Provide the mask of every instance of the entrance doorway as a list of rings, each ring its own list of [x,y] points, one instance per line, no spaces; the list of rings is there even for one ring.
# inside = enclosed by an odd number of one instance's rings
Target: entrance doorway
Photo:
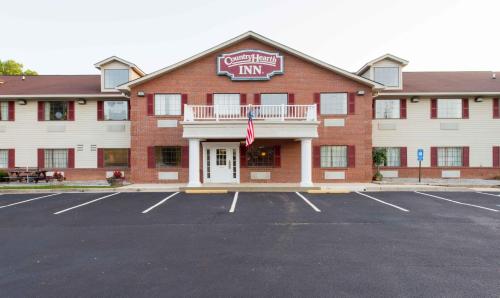
[[[239,142],[219,142],[215,143],[207,142],[202,143],[203,153],[203,171],[204,181],[210,183],[239,183],[240,172],[239,155]]]

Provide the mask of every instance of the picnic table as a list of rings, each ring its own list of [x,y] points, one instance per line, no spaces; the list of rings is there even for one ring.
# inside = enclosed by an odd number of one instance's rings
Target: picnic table
[[[48,183],[50,179],[47,175],[47,171],[42,169],[36,168],[14,168],[16,169],[9,170],[9,177],[10,181],[14,181],[30,183],[28,182],[33,181],[37,184],[40,180],[44,180]]]

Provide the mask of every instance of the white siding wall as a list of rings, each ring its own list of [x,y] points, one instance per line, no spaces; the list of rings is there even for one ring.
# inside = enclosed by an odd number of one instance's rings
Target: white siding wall
[[[373,120],[373,147],[395,146],[407,147],[408,153],[408,167],[417,167],[417,148],[424,148],[424,157],[423,166],[430,166],[430,147],[445,146],[470,146],[470,167],[492,167],[492,146],[500,146],[500,119],[492,119],[492,99],[487,99],[477,104],[473,99],[469,99],[469,119],[430,119],[430,99],[420,99],[420,103],[412,103],[408,98],[407,103],[407,119],[379,120]],[[447,123],[458,124],[458,130],[441,130],[441,123]],[[395,124],[395,130],[379,130],[379,124],[385,125],[390,123]]]
[[[87,100],[86,105],[79,105],[75,100],[75,121],[37,121],[37,101],[29,100],[27,105],[18,105],[16,101],[15,112],[16,122],[4,121],[0,122],[0,148],[14,148],[16,156],[16,166],[37,166],[37,148],[75,148],[75,168],[97,168],[97,151],[91,151],[91,145],[95,145],[99,148],[130,148],[130,121],[97,121],[97,100]],[[116,132],[109,132],[109,126],[124,126],[124,131]],[[65,132],[48,132],[49,128],[60,128],[65,127]],[[83,145],[83,151],[77,151],[77,145]]]

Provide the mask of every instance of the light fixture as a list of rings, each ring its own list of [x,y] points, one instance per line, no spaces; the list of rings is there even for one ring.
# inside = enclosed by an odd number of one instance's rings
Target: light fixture
[[[86,100],[84,99],[79,99],[78,98],[77,103],[81,105],[85,105],[86,104]]]
[[[144,97],[145,96],[145,92],[143,91],[138,91],[137,94],[138,97]]]
[[[19,105],[26,105],[27,103],[28,102],[24,99],[20,99],[17,101]]]
[[[483,98],[481,97],[477,97],[473,100],[476,102],[483,102]]]
[[[418,97],[412,97],[411,100],[412,103],[418,103],[420,101]]]
[[[357,95],[360,96],[361,96],[365,95],[365,91],[363,90],[359,90],[358,92],[357,90]]]

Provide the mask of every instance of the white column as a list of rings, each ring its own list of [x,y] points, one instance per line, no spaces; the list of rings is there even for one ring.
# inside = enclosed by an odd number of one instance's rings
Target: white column
[[[305,187],[313,186],[312,179],[312,140],[309,138],[301,139],[301,179],[300,186]]]
[[[197,187],[201,186],[200,179],[200,139],[189,139],[189,178],[188,187]]]

